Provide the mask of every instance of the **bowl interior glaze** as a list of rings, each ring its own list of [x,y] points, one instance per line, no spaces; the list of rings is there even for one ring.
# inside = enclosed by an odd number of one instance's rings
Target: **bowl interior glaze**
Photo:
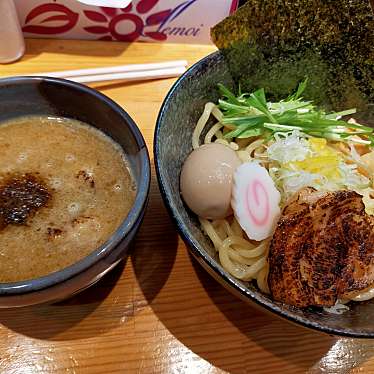
[[[222,284],[245,300],[253,303],[275,314],[300,325],[330,334],[364,338],[374,338],[374,323],[372,317],[374,313],[374,301],[351,303],[350,310],[340,314],[331,314],[315,308],[300,309],[274,301],[264,294],[260,292],[251,284],[237,280],[224,270],[218,260],[211,242],[202,232],[195,215],[189,211],[183,203],[179,191],[179,176],[182,164],[192,149],[191,140],[193,130],[206,102],[218,100],[217,83],[221,83],[233,87],[233,82],[224,59],[220,52],[215,52],[197,63],[191,68],[177,81],[168,94],[160,111],[155,132],[154,145],[155,164],[161,191],[166,205],[177,226],[179,232],[193,254],[204,267],[210,273]]]

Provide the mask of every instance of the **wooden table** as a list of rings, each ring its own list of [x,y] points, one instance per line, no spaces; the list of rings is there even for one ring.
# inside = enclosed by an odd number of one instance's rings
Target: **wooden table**
[[[187,373],[191,374],[208,373],[343,373],[374,372],[374,342],[335,338],[309,331],[256,310],[237,299],[216,282],[192,259],[165,211],[153,172],[150,205],[130,258],[90,289],[71,299],[55,305],[30,307],[14,310],[0,310],[0,373]],[[127,44],[103,42],[28,40],[26,54],[20,62],[0,66],[1,76],[88,67],[178,59],[184,58],[193,63],[214,50],[211,46],[151,44]],[[162,100],[173,82],[173,78],[143,83],[92,85],[124,107],[138,124],[147,142],[152,160],[152,139],[157,114]]]

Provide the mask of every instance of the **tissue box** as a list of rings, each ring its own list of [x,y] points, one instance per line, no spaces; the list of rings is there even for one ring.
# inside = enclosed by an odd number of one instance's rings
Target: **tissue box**
[[[26,37],[73,39],[110,40],[130,42],[135,41],[147,41],[204,44],[210,43],[210,28],[237,9],[238,0],[134,0],[127,8],[110,8],[85,5],[74,0],[47,1],[39,0],[15,0],[21,25]]]

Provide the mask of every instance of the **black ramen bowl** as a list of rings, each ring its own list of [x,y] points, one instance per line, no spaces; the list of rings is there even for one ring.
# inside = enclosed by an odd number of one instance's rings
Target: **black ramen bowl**
[[[64,269],[36,279],[10,283],[0,283],[0,308],[9,307],[16,307],[62,300],[88,287],[97,281],[123,259],[127,254],[129,245],[136,233],[143,219],[148,199],[150,180],[150,162],[145,142],[136,124],[124,110],[109,98],[92,89],[79,84],[59,79],[44,77],[17,77],[13,78],[0,79],[0,122],[25,115],[45,115],[58,116],[80,120],[98,128],[110,137],[122,147],[126,155],[137,186],[137,194],[131,210],[116,231],[105,243],[83,259]]]
[[[163,198],[169,212],[176,224],[178,231],[199,263],[217,280],[225,287],[245,301],[302,326],[330,334],[363,338],[374,338],[374,301],[351,303],[350,310],[340,314],[332,314],[316,308],[301,309],[273,301],[270,297],[262,293],[251,283],[240,281],[229,274],[220,264],[212,244],[209,239],[202,232],[196,216],[188,210],[181,199],[179,188],[179,178],[182,165],[187,156],[192,150],[191,139],[194,128],[206,102],[211,101],[215,102],[218,98],[217,83],[222,83],[232,88],[234,84],[224,59],[220,53],[216,52],[203,59],[190,68],[173,86],[167,96],[161,108],[157,122],[154,140],[154,156],[158,180]]]

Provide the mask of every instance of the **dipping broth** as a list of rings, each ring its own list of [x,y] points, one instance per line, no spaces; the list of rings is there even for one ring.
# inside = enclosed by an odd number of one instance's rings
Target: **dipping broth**
[[[106,135],[95,128],[76,120],[43,116],[28,116],[0,123],[0,282],[11,282],[36,278],[62,269],[85,257],[105,242],[119,226],[128,213],[135,199],[136,187],[122,148]]]

